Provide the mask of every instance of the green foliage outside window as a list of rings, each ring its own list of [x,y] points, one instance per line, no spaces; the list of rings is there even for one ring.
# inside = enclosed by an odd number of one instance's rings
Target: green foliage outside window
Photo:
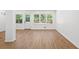
[[[53,18],[51,14],[48,14],[47,17],[47,23],[53,23],[52,17]]]
[[[22,23],[22,15],[21,14],[17,14],[16,17],[16,23]]]
[[[39,22],[44,23],[51,23],[52,25],[53,21],[53,17],[52,14],[47,14],[47,17],[46,14],[39,14],[41,15],[37,14],[34,14],[34,21],[33,19],[34,23],[41,23]],[[16,23],[22,23],[23,19],[22,15],[23,16],[24,15],[20,14],[16,14]],[[30,22],[30,20],[31,16],[29,15],[25,15],[25,22]],[[47,18],[47,19],[46,20],[46,18]]]
[[[34,23],[39,23],[39,14],[35,14],[34,17]]]
[[[46,15],[45,14],[41,14],[40,16],[40,20],[42,23],[46,23]]]

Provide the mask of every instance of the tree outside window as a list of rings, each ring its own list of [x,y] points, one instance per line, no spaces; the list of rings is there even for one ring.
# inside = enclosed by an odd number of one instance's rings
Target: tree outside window
[[[47,17],[47,23],[53,23],[53,19],[51,18],[53,18],[51,14],[48,14]]]
[[[46,15],[45,14],[41,14],[40,16],[40,20],[42,23],[46,23]]]
[[[17,14],[16,17],[16,23],[22,23],[22,15],[21,14]]]
[[[39,14],[34,14],[34,23],[39,23]]]

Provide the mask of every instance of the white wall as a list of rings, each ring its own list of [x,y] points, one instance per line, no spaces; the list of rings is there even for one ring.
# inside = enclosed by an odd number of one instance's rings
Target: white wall
[[[19,29],[23,29],[28,28],[28,25],[30,25],[31,29],[44,29],[45,26],[47,29],[55,29],[55,16],[56,12],[55,9],[53,12],[52,10],[48,11],[50,10],[46,11],[45,10],[39,11],[40,10],[36,11],[38,10],[33,11],[35,10],[28,11],[30,10],[24,11],[26,10],[22,11],[24,10],[20,11],[22,10],[18,10],[13,12],[15,12],[15,17],[17,13],[18,14],[22,14],[23,15],[23,23],[21,24],[16,24],[16,28]],[[42,13],[46,14],[50,14],[49,13],[53,15],[54,15],[54,20],[53,21],[54,23],[52,24],[48,24],[36,23],[33,22],[33,14],[37,14],[35,13],[39,14],[43,14]],[[25,14],[30,14],[32,16],[31,21],[31,23],[29,24],[24,23],[25,18],[24,15],[27,15]]]
[[[4,11],[1,11],[0,9],[0,32],[5,31],[5,22],[6,22],[5,18]]]
[[[57,17],[56,16],[57,21],[56,19],[57,23],[57,30],[63,35],[70,41],[79,48],[79,11],[77,10],[69,10],[71,11],[67,10],[62,10],[60,11],[61,10],[57,11],[56,15]]]
[[[13,11],[9,10],[6,11],[6,16],[5,20],[8,20],[6,21],[5,30],[5,42],[11,42],[16,40],[16,25],[15,20],[13,15],[14,15]]]

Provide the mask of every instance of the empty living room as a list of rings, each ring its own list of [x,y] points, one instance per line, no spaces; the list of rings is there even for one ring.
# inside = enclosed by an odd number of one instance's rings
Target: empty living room
[[[79,10],[0,10],[0,48],[3,49],[78,49],[79,47],[79,26],[78,28],[79,22],[78,24],[79,20]]]

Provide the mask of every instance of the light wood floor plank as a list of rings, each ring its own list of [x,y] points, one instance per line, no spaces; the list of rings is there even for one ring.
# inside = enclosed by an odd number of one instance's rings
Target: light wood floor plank
[[[0,48],[10,48],[13,49],[11,48],[20,49],[25,49],[23,48],[30,49],[72,49],[76,48],[74,45],[65,38],[59,33],[55,30],[17,30],[16,33],[16,41],[11,43],[5,43],[4,41],[4,37],[5,35],[4,34],[5,32],[0,33]]]

